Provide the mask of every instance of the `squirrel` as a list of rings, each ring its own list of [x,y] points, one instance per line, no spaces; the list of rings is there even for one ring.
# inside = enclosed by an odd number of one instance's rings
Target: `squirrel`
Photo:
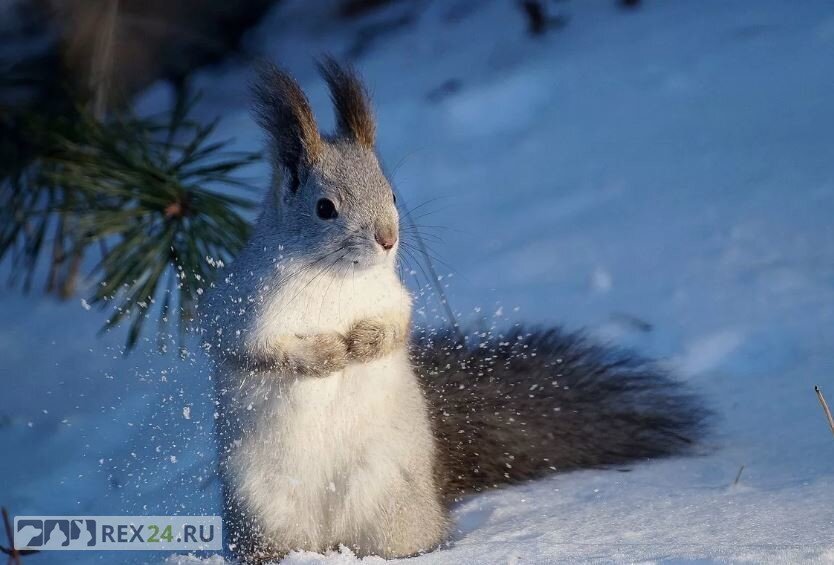
[[[382,169],[375,148],[376,127],[367,90],[354,69],[327,58],[318,63],[335,108],[337,130],[331,135],[320,134],[305,92],[288,73],[266,62],[259,67],[253,87],[255,116],[267,135],[273,180],[249,242],[212,291],[202,314],[204,345],[215,364],[216,432],[228,548],[247,563],[265,563],[298,549],[322,552],[344,545],[359,555],[406,557],[430,551],[443,544],[451,529],[449,505],[462,495],[570,469],[603,466],[686,452],[700,436],[705,415],[696,398],[650,362],[591,344],[581,336],[554,329],[512,328],[504,333],[463,337],[453,329],[411,334],[411,297],[397,274],[399,216],[394,192]]]

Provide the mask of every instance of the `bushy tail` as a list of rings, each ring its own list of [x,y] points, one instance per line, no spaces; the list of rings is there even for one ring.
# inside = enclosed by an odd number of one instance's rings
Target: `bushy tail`
[[[447,498],[504,484],[523,481],[558,471],[603,466],[682,453],[690,449],[701,434],[706,413],[695,397],[654,364],[626,352],[595,346],[578,334],[567,334],[558,329],[527,330],[515,327],[503,336],[474,332],[463,340],[451,331],[419,336],[414,349],[414,360],[432,410],[432,418],[441,458],[441,478]]]

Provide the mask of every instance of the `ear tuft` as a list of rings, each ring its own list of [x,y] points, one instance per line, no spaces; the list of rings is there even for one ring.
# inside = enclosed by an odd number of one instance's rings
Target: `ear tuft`
[[[278,158],[297,180],[298,166],[309,166],[319,160],[322,148],[322,141],[308,100],[297,81],[287,73],[270,63],[260,63],[257,68],[257,76],[252,88],[254,99],[254,112],[258,122],[273,141]]]
[[[357,73],[350,67],[341,65],[331,57],[326,57],[318,63],[319,71],[328,84],[333,103],[335,108],[338,134],[353,140],[368,148],[373,148],[375,141],[376,128],[367,91]]]

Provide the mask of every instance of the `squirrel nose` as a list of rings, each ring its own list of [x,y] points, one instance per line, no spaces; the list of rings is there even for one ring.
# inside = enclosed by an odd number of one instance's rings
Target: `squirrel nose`
[[[388,251],[392,249],[398,240],[396,229],[389,227],[377,228],[375,238],[377,242],[384,250]]]

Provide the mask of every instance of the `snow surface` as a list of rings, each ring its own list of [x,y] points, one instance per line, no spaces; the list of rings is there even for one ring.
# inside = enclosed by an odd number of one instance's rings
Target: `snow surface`
[[[407,206],[419,208],[430,246],[451,268],[438,263],[452,303],[463,319],[560,323],[664,359],[716,409],[715,431],[704,456],[633,465],[616,470],[576,472],[470,498],[455,508],[456,530],[448,546],[409,563],[539,563],[584,561],[755,562],[834,562],[834,442],[812,390],[816,383],[834,400],[834,6],[829,0],[646,1],[638,11],[620,11],[612,0],[585,0],[562,4],[570,24],[539,39],[527,36],[517,3],[508,0],[399,3],[347,25],[321,18],[307,1],[283,2],[248,39],[251,46],[289,67],[308,90],[324,128],[332,124],[326,93],[310,62],[314,55],[349,52],[358,29],[411,12],[414,23],[373,40],[357,61],[373,91],[378,110],[380,151]],[[142,351],[123,359],[119,350],[123,335],[94,336],[104,317],[77,300],[64,304],[8,291],[0,299],[0,502],[16,514],[214,514],[219,508],[210,437],[213,411],[205,362],[194,355],[181,362]],[[199,75],[206,117],[223,114],[222,135],[235,135],[241,147],[256,148],[262,142],[246,111],[247,66],[237,63]],[[37,563],[160,562],[160,554],[44,553],[27,559]],[[329,556],[296,552],[286,563],[357,563],[347,549]],[[416,319],[432,325],[442,315],[434,299],[425,297]],[[148,91],[139,108],[156,109],[168,99],[165,86]],[[172,557],[168,563],[223,563],[221,557]],[[263,165],[252,172],[266,181]]]

